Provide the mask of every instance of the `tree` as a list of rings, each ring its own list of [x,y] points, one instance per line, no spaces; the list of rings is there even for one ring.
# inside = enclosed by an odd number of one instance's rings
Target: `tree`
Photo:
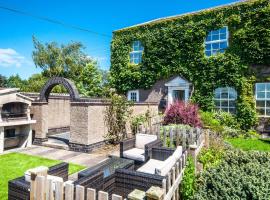
[[[80,93],[85,96],[102,96],[102,76],[101,72],[98,68],[97,66],[97,62],[93,61],[89,63],[83,68],[83,69],[81,74],[77,81],[76,85]]]
[[[72,42],[66,45],[60,45],[55,42],[47,43],[43,44],[34,37],[33,36],[34,50],[32,54],[33,60],[36,66],[42,69],[45,76],[50,78],[56,76],[60,76],[74,80],[77,80],[86,64],[92,62],[92,59],[81,50],[85,47],[79,42]]]
[[[7,78],[4,76],[0,74],[0,87],[6,87],[7,83]]]
[[[27,80],[24,80],[17,74],[15,75],[10,76],[7,80],[7,82],[6,86],[10,88],[18,88],[23,91],[27,85]]]
[[[40,92],[42,87],[43,87],[46,82],[49,79],[45,77],[41,74],[34,74],[28,79],[27,84],[27,85],[24,89],[25,92]]]

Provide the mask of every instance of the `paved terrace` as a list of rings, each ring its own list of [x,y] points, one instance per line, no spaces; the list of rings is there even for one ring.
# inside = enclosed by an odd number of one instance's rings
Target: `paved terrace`
[[[33,155],[42,157],[56,160],[60,160],[62,161],[86,166],[87,167],[91,167],[106,159],[108,155],[119,155],[119,146],[112,146],[108,145],[103,148],[90,153],[75,152],[61,149],[57,149],[49,147],[42,146],[38,146],[32,145],[34,146],[22,149],[12,149],[14,150],[5,151],[5,153],[12,152],[18,152],[30,155]]]

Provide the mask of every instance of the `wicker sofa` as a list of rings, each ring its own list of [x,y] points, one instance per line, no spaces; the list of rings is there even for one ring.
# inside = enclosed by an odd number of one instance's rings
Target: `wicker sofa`
[[[30,187],[30,183],[26,181],[24,176],[17,178],[9,181],[8,186],[8,199],[11,200],[29,200],[30,198],[30,191],[29,193]],[[65,182],[68,178],[68,168],[69,164],[64,162],[53,166],[49,168],[48,173],[50,175],[61,177],[62,177]]]
[[[129,159],[134,160],[135,164],[135,170],[139,167],[144,163],[149,160],[151,152],[153,147],[162,147],[162,140],[158,139],[156,135],[142,134],[135,134],[137,135],[133,138],[124,140],[125,141],[120,142],[120,157]]]

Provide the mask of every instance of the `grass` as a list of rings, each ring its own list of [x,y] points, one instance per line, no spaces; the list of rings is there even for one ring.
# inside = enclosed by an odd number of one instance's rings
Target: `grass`
[[[18,177],[23,176],[25,171],[32,168],[39,166],[48,166],[48,167],[61,163],[61,161],[56,160],[52,160],[35,156],[25,155],[27,154],[15,153],[8,153],[10,154],[5,154],[0,156],[0,199],[3,200],[7,200],[8,185],[8,181]],[[69,174],[72,174],[85,168],[85,167],[78,165],[69,163]]]
[[[230,143],[233,147],[247,151],[253,150],[262,151],[270,151],[270,140],[268,139],[260,139],[256,138],[252,139],[236,138],[233,138],[225,140]]]

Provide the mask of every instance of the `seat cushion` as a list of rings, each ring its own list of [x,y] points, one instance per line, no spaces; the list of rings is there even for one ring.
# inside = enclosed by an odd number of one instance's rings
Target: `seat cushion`
[[[172,156],[174,157],[177,162],[181,157],[182,155],[182,146],[178,146],[174,152]]]
[[[143,162],[145,161],[144,150],[145,149],[133,148],[131,149],[130,149],[126,151],[123,152],[123,156],[124,158],[128,158],[132,160],[143,161]]]
[[[142,134],[136,134],[135,147],[140,149],[144,149],[146,144],[147,144],[156,140],[157,140],[157,136],[156,135]]]
[[[140,167],[137,171],[151,174],[155,174],[155,170],[156,166],[162,165],[163,163],[163,161],[152,159],[151,159],[145,163],[142,167]]]
[[[155,173],[156,174],[163,176],[166,176],[175,164],[176,162],[175,158],[172,156],[169,157],[169,158],[162,162],[164,163],[160,164],[162,165],[156,166]]]

